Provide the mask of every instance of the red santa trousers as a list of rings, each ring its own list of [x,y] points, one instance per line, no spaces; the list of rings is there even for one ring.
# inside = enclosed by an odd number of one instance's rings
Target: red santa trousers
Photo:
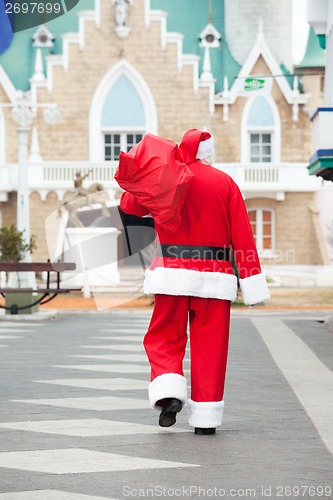
[[[230,302],[225,300],[195,297],[157,294],[155,298],[155,306],[149,327],[144,339],[144,345],[151,367],[151,382],[149,386],[149,397],[151,406],[159,410],[163,404],[163,399],[167,397],[174,397],[180,399],[183,405],[187,402],[188,406],[189,424],[195,427],[216,427],[221,425],[224,404],[223,399],[228,351],[230,316]],[[189,322],[190,332],[191,386],[191,398],[187,401],[187,385],[183,370],[183,362],[187,341],[187,326]]]

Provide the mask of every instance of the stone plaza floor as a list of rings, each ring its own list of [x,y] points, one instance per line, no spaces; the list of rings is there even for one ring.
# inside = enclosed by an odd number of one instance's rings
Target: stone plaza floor
[[[0,317],[0,500],[77,500],[157,498],[333,498],[333,333],[323,322],[328,313],[318,311],[278,312],[255,310],[233,310],[223,426],[213,436],[196,436],[187,423],[186,407],[178,416],[176,425],[166,430],[157,426],[158,413],[150,409],[147,399],[149,367],[142,345],[142,339],[150,319],[151,310],[120,309],[104,312],[61,312],[49,317],[45,313],[25,318]],[[190,374],[188,355],[184,363],[185,375]]]

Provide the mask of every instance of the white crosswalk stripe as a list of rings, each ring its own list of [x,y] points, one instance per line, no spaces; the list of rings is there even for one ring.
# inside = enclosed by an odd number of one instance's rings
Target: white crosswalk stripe
[[[136,390],[147,389],[147,382],[133,379],[121,378],[112,378],[90,379],[76,378],[74,379],[61,379],[51,380],[37,381],[35,382],[46,384],[58,385],[71,387],[84,388],[96,389],[113,391],[132,390]]]
[[[184,467],[196,467],[199,465],[193,464],[133,457],[124,455],[100,452],[84,449],[55,449],[53,450],[42,450],[28,451],[8,452],[0,453],[0,467],[17,469],[55,474],[73,474],[99,472],[110,472],[125,471],[139,469],[150,469]]]
[[[50,434],[56,434],[72,436],[113,436],[124,435],[147,434],[174,433],[185,432],[177,428],[161,428],[157,426],[145,425],[134,423],[113,421],[109,420],[93,419],[69,419],[67,420],[36,421],[0,423],[0,428],[36,432]]]
[[[129,364],[112,364],[104,365],[106,364],[87,365],[81,364],[83,365],[58,365],[54,367],[61,368],[78,370],[82,370],[102,372],[119,373],[119,374],[130,373],[150,373],[150,369],[149,366]]]
[[[16,339],[23,338],[22,336],[8,335],[0,335],[0,338],[1,340],[6,339]]]
[[[142,353],[143,354],[116,354],[94,355],[71,355],[68,357],[79,358],[92,359],[103,360],[118,361],[118,362],[122,361],[130,363],[132,362],[136,363],[137,362],[142,362],[140,361],[147,363],[147,358],[146,354]]]
[[[118,335],[120,336],[108,336],[102,337],[104,336],[99,336],[91,337],[91,339],[102,340],[116,340],[135,342],[142,342],[143,339],[139,336],[131,335],[122,336]]]
[[[66,398],[42,399],[16,400],[11,400],[14,402],[51,406],[56,406],[60,407],[96,411],[114,411],[136,409],[145,409],[149,408],[149,402],[145,399],[139,399],[115,396],[105,396],[101,397],[73,398],[70,397]]]
[[[142,345],[142,344],[131,345],[127,344],[102,344],[100,345],[86,345],[80,346],[80,348],[89,349],[114,350],[117,351],[141,352],[144,353],[144,349]]]
[[[100,497],[67,492],[66,491],[52,490],[35,490],[33,491],[25,491],[6,493],[0,493],[0,500],[106,500],[105,497]],[[108,497],[108,500],[113,500],[112,498]]]
[[[3,320],[5,321],[0,320],[0,330],[4,329],[8,329],[12,331],[14,331],[19,325],[19,327],[22,331],[31,330],[37,328],[42,328],[44,324],[40,323],[31,323],[33,322],[24,323],[20,322],[18,326],[16,322],[7,321]]]

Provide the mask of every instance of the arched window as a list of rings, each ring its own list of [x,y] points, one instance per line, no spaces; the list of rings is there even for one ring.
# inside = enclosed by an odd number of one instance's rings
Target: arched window
[[[267,208],[256,208],[254,209],[249,209],[248,213],[258,252],[262,254],[269,254],[275,251],[275,223],[274,210]]]
[[[130,80],[125,75],[121,75],[110,90],[105,100],[101,118],[101,129],[104,136],[104,160],[118,160],[120,151],[128,151],[137,143],[141,140],[145,132],[145,114],[143,105],[140,97],[136,89]]]
[[[242,161],[246,163],[275,163],[280,162],[281,137],[280,126],[280,117],[274,100],[269,96],[256,96],[249,99],[245,107],[242,122]]]
[[[141,140],[144,134],[148,132],[157,134],[157,116],[155,104],[150,90],[141,75],[130,65],[125,61],[120,61],[104,77],[97,88],[91,105],[89,122],[90,148],[90,161],[118,161],[120,151],[127,151],[134,145]]]

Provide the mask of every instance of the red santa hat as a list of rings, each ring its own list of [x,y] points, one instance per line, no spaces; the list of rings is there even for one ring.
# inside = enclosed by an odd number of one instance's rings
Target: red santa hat
[[[179,150],[183,161],[187,164],[191,163],[199,159],[207,158],[213,156],[214,152],[214,138],[209,132],[196,129],[189,129],[184,135],[179,147]]]

